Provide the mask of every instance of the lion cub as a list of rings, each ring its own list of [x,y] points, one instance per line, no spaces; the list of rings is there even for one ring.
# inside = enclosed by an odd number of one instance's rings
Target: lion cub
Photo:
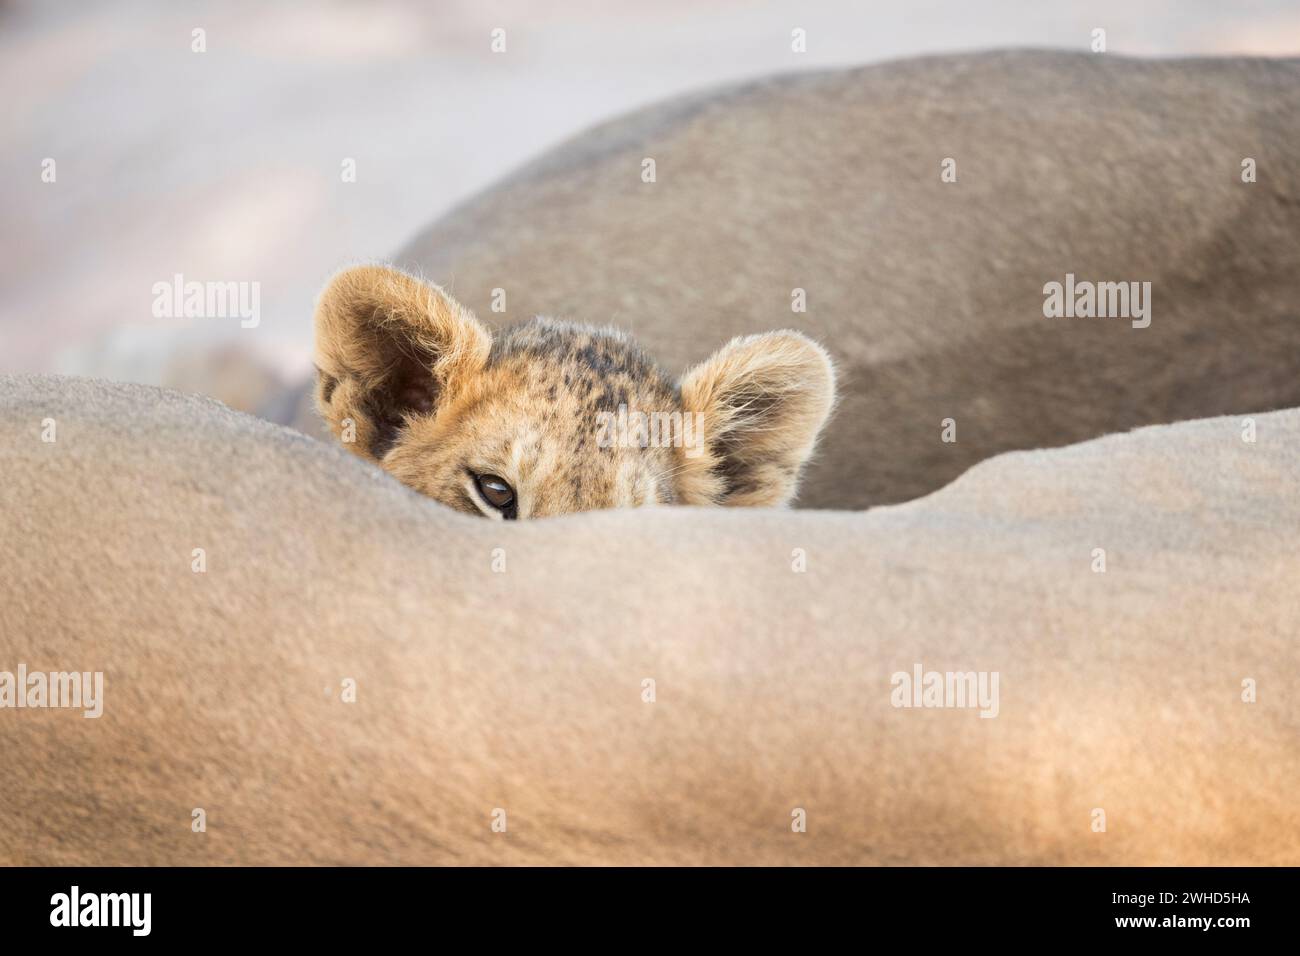
[[[777,506],[789,502],[834,401],[834,372],[825,350],[798,332],[782,331],[735,339],[673,384],[624,334],[540,318],[495,335],[443,290],[388,267],[366,266],[342,271],[325,288],[315,312],[317,403],[332,432],[354,453],[378,464],[410,487],[456,510],[497,519],[523,519],[594,509],[672,504]]]

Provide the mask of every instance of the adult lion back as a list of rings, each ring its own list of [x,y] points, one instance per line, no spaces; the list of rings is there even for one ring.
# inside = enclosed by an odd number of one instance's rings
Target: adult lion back
[[[539,312],[624,326],[673,371],[733,335],[791,326],[819,338],[839,363],[844,395],[800,495],[802,506],[856,508],[915,497],[938,488],[974,463],[1004,450],[1065,444],[1145,424],[1299,404],[1300,150],[1300,60],[1148,60],[1064,53],[1003,52],[926,58],[855,69],[785,76],[669,101],[586,131],[444,217],[408,245],[394,261],[448,286],[482,317],[505,325]],[[1091,282],[1151,282],[1151,325],[1138,329],[1125,319],[1044,318],[1044,286],[1069,274]],[[1257,181],[1242,181],[1245,160],[1252,161]]]
[[[492,522],[453,513],[344,451],[201,400],[151,388],[49,378],[0,380],[0,864],[860,863],[1293,864],[1300,862],[1300,718],[1285,690],[1300,680],[1296,473],[1300,410],[1257,417],[1255,443],[1244,442],[1235,418],[1182,423],[1060,449],[999,456],[924,500],[858,514],[686,508],[598,511],[538,522]],[[18,671],[103,673],[99,717],[30,697],[14,707]],[[898,673],[980,674],[980,700],[898,696]],[[806,833],[791,830],[794,810],[806,812]]]

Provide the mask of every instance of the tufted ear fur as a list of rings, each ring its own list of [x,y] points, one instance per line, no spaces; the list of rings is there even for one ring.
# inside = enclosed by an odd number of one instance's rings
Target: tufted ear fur
[[[334,277],[319,298],[315,314],[316,399],[319,410],[335,436],[360,457],[377,462],[392,445],[410,416],[430,413],[483,368],[492,345],[491,334],[472,314],[439,288],[386,266],[362,266],[345,270]]]
[[[791,330],[734,339],[703,363],[686,372],[680,383],[683,411],[700,414],[704,454],[682,455],[679,482],[685,503],[739,506],[778,506],[787,504],[796,493],[800,471],[810,456],[835,400],[835,370],[825,350],[806,336]]]

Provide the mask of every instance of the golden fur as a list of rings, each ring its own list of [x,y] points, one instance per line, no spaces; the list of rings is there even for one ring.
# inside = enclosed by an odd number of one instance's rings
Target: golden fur
[[[143,387],[58,379],[0,379],[0,668],[104,670],[103,717],[65,710],[0,710],[0,864],[487,864],[496,863],[1300,864],[1300,642],[1300,495],[1300,410],[1257,416],[1258,442],[1244,443],[1237,418],[1148,429],[1065,449],[998,456],[927,499],[864,513],[681,508],[605,510],[544,521],[488,522],[443,508],[340,449],[195,398]],[[891,702],[891,675],[920,663],[928,668],[1001,672],[1001,711],[897,709]],[[1109,550],[1107,574],[1090,569],[1094,547]],[[43,418],[58,420],[58,442],[40,441]],[[194,547],[207,550],[207,573],[192,572]],[[791,831],[795,809],[807,811],[807,832]],[[206,810],[207,832],[192,830],[193,809]],[[356,702],[341,700],[342,680],[356,681]],[[1258,684],[1258,700],[1242,700],[1244,680]],[[506,832],[492,830],[497,808],[509,817]]]
[[[453,509],[501,518],[476,489],[476,475],[500,476],[512,486],[518,506],[509,516],[536,517],[593,509],[671,504],[770,506],[788,504],[834,401],[834,372],[825,351],[801,333],[784,331],[735,339],[673,384],[624,334],[540,318],[493,336],[472,314],[441,289],[384,266],[361,266],[336,275],[322,295],[316,311],[317,404],[332,433],[361,458],[376,462],[404,483]],[[672,441],[602,441],[600,424],[638,414],[695,426],[662,435]]]

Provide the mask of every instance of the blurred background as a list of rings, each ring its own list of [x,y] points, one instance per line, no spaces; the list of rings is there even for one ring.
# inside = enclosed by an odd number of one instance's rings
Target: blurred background
[[[213,394],[250,411],[277,388],[310,370],[312,300],[329,275],[344,264],[389,256],[432,219],[549,146],[609,116],[691,89],[777,72],[859,64],[919,54],[997,47],[1089,48],[1093,28],[1104,27],[1110,55],[1300,54],[1300,5],[1294,0],[1094,0],[1069,3],[1026,0],[878,3],[857,0],[589,2],[460,0],[296,3],[54,0],[0,1],[0,210],[0,372],[58,372],[160,384]],[[259,283],[260,322],[244,329],[237,319],[156,318],[153,286],[180,273],[186,280]],[[791,30],[807,31],[807,53],[791,52]],[[505,30],[505,53],[492,52],[492,32]],[[344,182],[343,163],[355,161],[355,182]],[[195,30],[203,31],[204,52],[195,52]],[[53,158],[54,182],[41,175]]]

